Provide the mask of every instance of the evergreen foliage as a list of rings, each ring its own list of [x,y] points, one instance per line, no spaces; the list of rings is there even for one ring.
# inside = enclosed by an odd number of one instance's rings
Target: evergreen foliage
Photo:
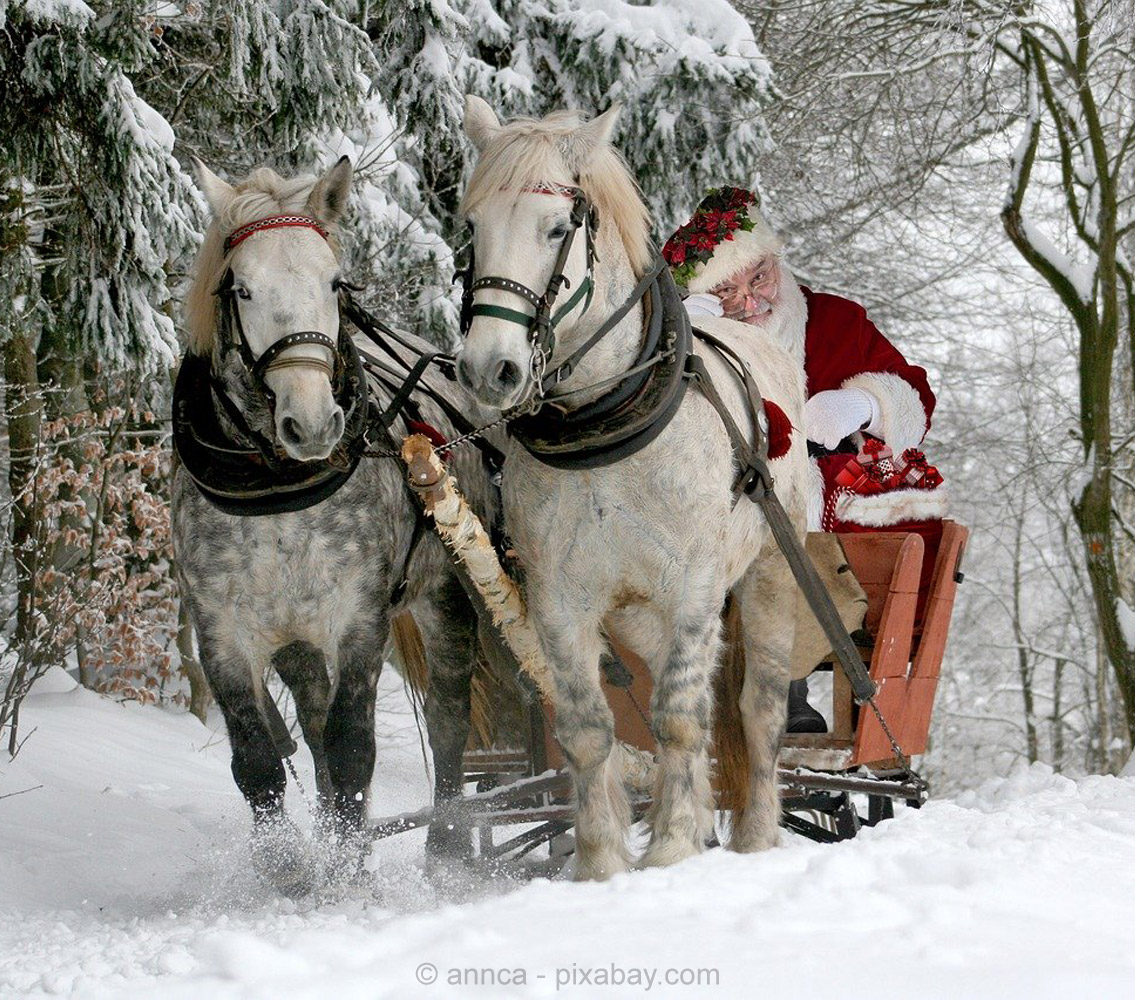
[[[137,95],[131,79],[153,56],[137,4],[114,4],[100,17],[84,5],[63,0],[57,3],[0,3],[0,149],[0,187],[6,207],[3,286],[16,308],[0,311],[0,336],[7,340],[12,324],[31,324],[49,336],[57,350],[73,350],[113,368],[149,371],[172,363],[177,349],[173,322],[168,314],[167,264],[190,250],[196,237],[191,215],[195,196],[172,151],[174,135],[161,117]]]

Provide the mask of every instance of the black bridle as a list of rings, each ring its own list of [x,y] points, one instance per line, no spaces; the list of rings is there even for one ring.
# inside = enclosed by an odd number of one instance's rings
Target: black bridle
[[[476,277],[472,243],[467,267],[456,272],[454,280],[461,279],[463,283],[460,329],[463,336],[467,335],[476,316],[487,316],[518,324],[527,330],[532,347],[531,373],[536,386],[537,395],[542,395],[545,381],[555,384],[571,373],[558,368],[549,377],[544,370],[555,349],[555,330],[561,320],[583,300],[583,313],[590,307],[594,288],[593,270],[596,259],[594,244],[599,222],[597,210],[583,190],[577,186],[547,184],[522,188],[521,193],[549,194],[573,199],[567,229],[560,246],[551,275],[542,294],[515,280],[497,276]],[[576,290],[558,310],[553,311],[561,289],[571,285],[564,272],[577,230],[585,227],[586,244],[586,274]],[[501,306],[474,302],[475,293],[483,289],[503,290],[522,298],[534,308],[533,314]]]
[[[237,351],[254,387],[270,411],[274,413],[275,395],[266,382],[268,372],[293,367],[311,367],[326,374],[334,389],[338,377],[343,374],[342,353],[344,337],[340,336],[338,344],[322,332],[310,330],[289,334],[272,343],[258,358],[254,355],[244,330],[238,301],[234,287],[234,275],[230,265],[226,270],[215,292],[221,302],[219,336],[222,356],[233,350]],[[328,231],[313,218],[295,215],[276,215],[260,219],[239,228],[225,238],[223,247],[226,257],[249,236],[271,229],[290,228],[310,228],[327,240]],[[314,345],[326,348],[333,362],[302,356],[281,357],[284,351],[300,345]]]
[[[257,358],[245,336],[231,268],[227,268],[216,291],[219,300],[216,361],[200,355],[189,355],[182,361],[174,391],[174,443],[178,456],[204,497],[227,513],[245,516],[302,510],[329,496],[349,479],[364,452],[371,405],[361,358],[346,328],[341,323],[337,342],[319,331],[301,331],[281,337]],[[238,405],[223,380],[224,360],[235,352],[244,373],[240,392],[253,395],[270,415],[274,415],[275,395],[265,381],[268,372],[289,367],[312,367],[327,375],[334,398],[344,413],[344,431],[330,455],[324,460],[298,461],[282,450],[273,431],[263,432],[250,424],[246,406]],[[313,229],[326,239],[327,233],[314,219],[302,216],[271,216],[235,230],[223,243],[226,255],[248,236],[266,229],[300,227]],[[283,355],[289,348],[307,344],[327,348],[332,360]]]

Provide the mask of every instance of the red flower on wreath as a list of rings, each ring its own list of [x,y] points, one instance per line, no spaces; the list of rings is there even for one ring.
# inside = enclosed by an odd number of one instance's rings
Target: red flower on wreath
[[[759,206],[759,199],[751,192],[740,188],[727,187],[711,190],[698,206],[692,218],[672,235],[663,248],[663,257],[671,267],[675,281],[685,286],[694,277],[698,263],[707,263],[720,242],[731,240],[736,230],[752,231],[753,225],[747,210],[752,206]]]

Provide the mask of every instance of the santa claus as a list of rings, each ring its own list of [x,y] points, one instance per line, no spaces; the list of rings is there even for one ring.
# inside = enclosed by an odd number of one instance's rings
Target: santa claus
[[[758,196],[744,189],[726,187],[708,192],[690,220],[670,237],[662,251],[678,285],[687,291],[686,307],[695,325],[698,315],[724,316],[752,326],[796,355],[805,369],[807,394],[803,429],[815,460],[816,486],[809,512],[809,530],[841,531],[908,530],[920,532],[926,544],[922,591],[928,586],[946,507],[940,476],[917,449],[929,427],[935,401],[924,369],[910,364],[868,318],[864,307],[846,298],[799,286],[782,257],[783,243],[760,215]],[[806,681],[795,681],[789,694],[789,732],[824,732],[824,718],[806,703]]]

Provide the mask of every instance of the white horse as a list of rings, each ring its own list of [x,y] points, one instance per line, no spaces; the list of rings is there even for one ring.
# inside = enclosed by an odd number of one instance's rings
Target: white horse
[[[739,470],[722,420],[703,393],[690,389],[662,433],[635,454],[591,470],[554,468],[511,441],[504,474],[505,524],[525,572],[526,603],[555,676],[557,734],[573,771],[577,804],[577,878],[605,878],[630,867],[626,837],[631,814],[620,776],[611,713],[600,685],[598,663],[609,630],[645,657],[653,675],[652,725],[659,749],[645,865],[668,865],[702,851],[713,830],[713,802],[707,749],[711,728],[711,682],[721,646],[720,611],[731,588],[741,602],[747,670],[740,698],[748,756],[747,807],[734,817],[731,847],[742,852],[766,849],[777,842],[780,809],[774,766],[784,722],[796,587],[758,506],[731,492]],[[461,208],[474,227],[475,306],[459,365],[459,379],[481,403],[505,410],[533,399],[542,371],[553,371],[623,305],[652,261],[648,214],[626,165],[609,143],[617,108],[585,124],[571,111],[502,125],[485,101],[468,97],[464,128],[480,154]],[[640,358],[645,312],[638,301],[548,393],[570,412],[599,397]],[[779,404],[795,428],[803,427],[804,371],[785,351],[742,323],[708,318],[699,325],[743,357],[763,395]],[[572,221],[578,190],[595,210],[588,239],[574,239],[561,266],[573,298],[561,297],[552,356],[540,358],[523,320],[540,302],[515,286],[539,292],[547,287]],[[770,463],[780,499],[803,537],[807,470],[804,436],[797,432],[786,456]],[[752,431],[741,387],[717,353],[698,343],[695,348],[742,432]],[[580,293],[592,277],[593,295]]]

